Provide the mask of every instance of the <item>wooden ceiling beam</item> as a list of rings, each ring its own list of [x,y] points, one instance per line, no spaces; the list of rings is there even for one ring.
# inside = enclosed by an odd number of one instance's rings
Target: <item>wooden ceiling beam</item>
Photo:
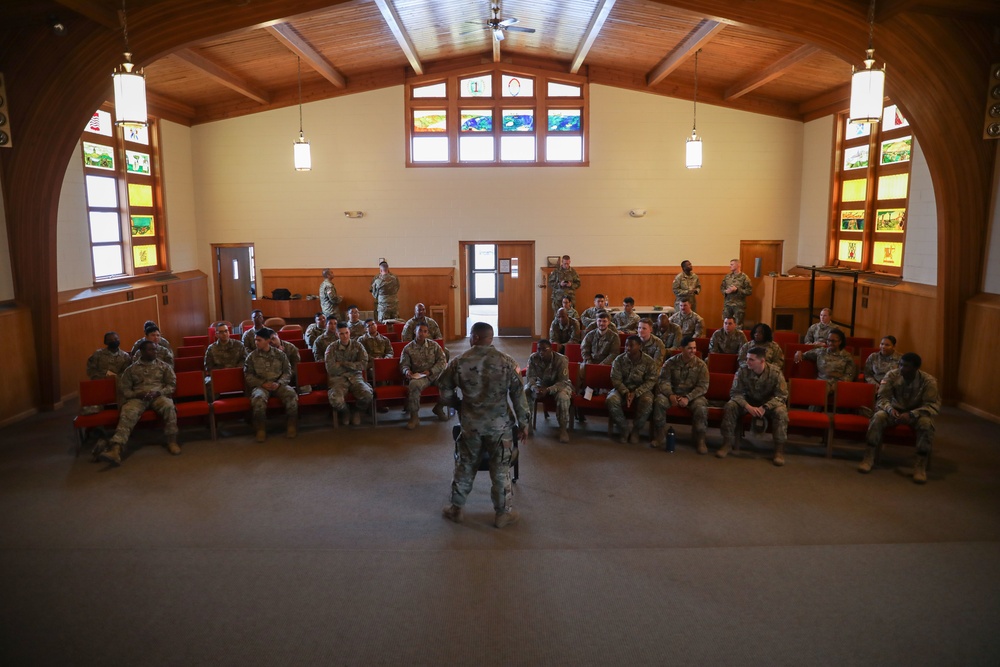
[[[680,44],[676,47],[655,67],[647,75],[647,86],[652,87],[664,79],[690,57],[704,44],[711,40],[713,36],[724,28],[725,24],[717,21],[706,19],[688,34]]]
[[[601,0],[592,17],[570,66],[570,73],[576,74],[579,70],[597,38],[617,0]]]
[[[112,10],[109,11],[104,4],[100,4],[94,0],[56,0],[58,4],[92,21],[115,31],[121,30],[122,26],[118,11]]]
[[[491,30],[490,38],[492,45],[492,57],[494,63],[499,63],[501,58],[500,49],[500,42],[493,35]]]
[[[346,88],[346,80],[340,72],[309,44],[287,23],[265,26],[266,30],[291,51],[307,62],[307,64],[338,88]]]
[[[154,111],[154,115],[163,115],[162,111],[187,118],[189,121],[194,119],[197,115],[197,111],[194,107],[182,102],[147,89],[147,101],[150,108]],[[159,114],[155,113],[158,110],[162,112]]]
[[[392,5],[386,0],[374,0],[379,9],[387,25],[392,32],[396,40],[410,64],[412,68],[417,75],[423,74],[423,67],[417,55],[416,50],[397,13]],[[498,53],[494,48],[494,55]]]
[[[828,108],[834,105],[842,104],[845,109],[849,104],[850,98],[851,84],[847,83],[827,91],[815,97],[801,103],[798,108],[800,114],[804,117],[808,117],[820,110]]]
[[[786,71],[815,54],[820,52],[820,48],[810,45],[802,45],[762,70],[753,74],[745,79],[730,86],[723,94],[723,99],[735,99],[783,75]]]
[[[209,60],[201,54],[190,49],[181,49],[172,54],[217,82],[261,104],[267,104],[271,101],[267,92],[249,83],[242,78],[219,65]]]

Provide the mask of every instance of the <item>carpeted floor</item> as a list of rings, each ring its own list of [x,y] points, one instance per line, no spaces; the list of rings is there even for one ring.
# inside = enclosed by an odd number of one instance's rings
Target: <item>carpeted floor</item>
[[[815,440],[791,451],[783,470],[769,464],[769,440],[724,461],[692,452],[683,429],[676,454],[610,441],[601,418],[592,418],[567,446],[557,443],[552,417],[523,448],[515,501],[523,521],[502,531],[494,528],[485,472],[477,481],[464,525],[448,523],[438,514],[448,498],[453,449],[449,425],[435,421],[426,407],[421,428],[409,433],[395,409],[376,427],[329,429],[320,413],[304,414],[299,439],[286,440],[276,419],[268,443],[256,444],[246,424],[232,423],[216,443],[198,426],[182,431],[183,456],[169,457],[153,430],[135,434],[136,449],[119,470],[73,457],[72,405],[0,431],[0,660],[5,665],[162,665],[407,664],[658,665],[665,664],[996,665],[1000,657],[1000,427],[950,408],[941,416],[930,482],[921,488],[909,479],[910,451],[894,448],[868,477],[854,472],[859,454],[846,451],[826,460]],[[523,362],[529,342],[504,338],[497,343]]]

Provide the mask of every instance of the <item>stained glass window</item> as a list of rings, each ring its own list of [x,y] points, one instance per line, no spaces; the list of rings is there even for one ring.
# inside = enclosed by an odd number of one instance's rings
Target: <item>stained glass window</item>
[[[534,97],[534,80],[529,77],[516,76],[504,74],[501,76],[502,88],[502,97],[512,97],[529,98]]]
[[[413,98],[445,98],[447,95],[446,86],[445,82],[437,83],[413,88],[412,92]]]
[[[125,126],[123,129],[125,141],[147,145],[149,144],[148,131],[148,127],[135,127]]]
[[[112,136],[113,129],[113,125],[110,112],[99,110],[94,113],[85,130],[85,131],[109,137]]]
[[[551,97],[580,97],[582,94],[582,88],[578,86],[549,81],[547,86],[548,96]]]
[[[84,166],[93,168],[108,170],[114,170],[114,162],[113,147],[84,141],[82,142],[83,148]]]
[[[882,132],[900,128],[908,126],[908,122],[896,105],[889,105],[884,108],[882,120]]]
[[[88,206],[100,208],[116,208],[118,203],[116,179],[112,177],[107,177],[87,175],[85,178]]]
[[[128,183],[128,198],[130,206],[149,207],[153,206],[152,195],[152,187],[148,185]]]
[[[131,173],[148,175],[151,173],[150,164],[150,158],[148,154],[134,151],[126,150],[126,157],[127,171]]]
[[[893,208],[889,209],[878,209],[876,212],[876,232],[881,233],[885,232],[890,233],[903,233],[905,222],[905,208]]]
[[[142,245],[133,247],[133,263],[136,268],[140,268],[153,267],[157,265],[157,250],[155,245]]]
[[[483,97],[492,98],[492,75],[488,74],[469,78],[461,79],[459,83],[460,96],[464,98],[475,97]]]
[[[863,168],[869,166],[869,145],[864,145],[845,149],[844,154],[844,169],[849,170]]]
[[[548,131],[553,132],[579,132],[581,128],[581,110],[577,109],[568,109],[566,110],[552,110],[548,111]]]
[[[843,210],[840,214],[840,227],[841,231],[864,231],[864,210]]]
[[[912,136],[900,137],[902,138],[888,140],[881,143],[881,164],[885,165],[903,162],[907,162],[911,159],[912,141]]]
[[[901,267],[902,263],[902,258],[903,244],[899,242],[888,242],[876,241],[874,244],[872,263],[880,266],[897,267]]]
[[[842,193],[841,202],[865,201],[867,190],[867,179],[851,179],[853,180],[844,181],[842,185]]]
[[[534,111],[529,109],[509,110],[504,109],[502,113],[502,128],[504,132],[534,132]]]
[[[461,113],[461,123],[460,130],[463,132],[492,132],[493,128],[493,118],[491,110],[472,111],[464,109]]]
[[[131,237],[152,237],[155,233],[153,216],[131,215]]]
[[[845,140],[851,140],[869,136],[871,131],[871,125],[866,123],[852,123],[845,119]]]
[[[894,175],[882,176],[878,178],[877,198],[881,200],[902,199],[907,197],[908,182],[909,174],[904,173]]]
[[[440,110],[414,110],[413,131],[416,133],[443,133],[447,131],[447,111],[442,109]]]
[[[852,262],[862,262],[862,242],[859,238],[858,240],[841,240],[839,244],[838,260]]]

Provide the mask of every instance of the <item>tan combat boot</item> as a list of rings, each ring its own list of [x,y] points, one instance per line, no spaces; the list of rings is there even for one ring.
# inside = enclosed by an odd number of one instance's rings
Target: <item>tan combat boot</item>
[[[704,435],[698,435],[695,444],[697,453],[703,455],[708,453],[708,449],[706,444]]]
[[[920,484],[925,484],[927,481],[927,476],[926,469],[928,461],[928,456],[918,454],[914,470],[913,477],[914,482]]]
[[[560,443],[569,443],[569,437],[567,428],[565,426],[561,426],[559,430],[559,434],[558,438]]]
[[[621,431],[620,435],[619,442],[623,444],[627,444],[633,430],[626,419],[621,425]]]
[[[783,454],[784,447],[784,443],[775,443],[775,453],[773,459],[773,464],[779,467],[783,466],[785,462]]]
[[[166,446],[169,453],[175,456],[181,454],[181,449],[176,440],[176,438],[171,438],[168,442]]]
[[[443,508],[442,512],[442,516],[447,519],[456,523],[460,523],[463,521],[464,515],[462,507],[452,504]]]
[[[732,443],[730,439],[724,439],[722,447],[715,453],[718,458],[726,458],[732,450]]]
[[[443,404],[439,403],[433,408],[433,412],[438,418],[440,422],[448,421],[449,417],[447,410]]]
[[[109,463],[116,467],[121,465],[121,445],[112,442],[108,448],[101,452],[98,456],[99,459]]]
[[[256,442],[261,443],[266,440],[266,428],[264,420],[255,420],[254,423]]]
[[[419,417],[415,414],[411,414],[410,418],[405,427],[409,430],[413,430],[419,426]]]
[[[359,426],[361,423],[361,412],[358,410],[354,410],[351,419],[351,424],[354,426]]]
[[[289,418],[286,422],[286,438],[295,438],[297,435],[297,418]]]
[[[876,447],[868,446],[867,445],[863,460],[858,467],[858,471],[862,473],[869,473],[872,469],[874,465],[876,451]]]
[[[498,528],[503,528],[512,524],[518,521],[520,515],[515,511],[511,510],[506,512],[497,513],[495,519],[495,526]]]
[[[653,436],[649,444],[650,449],[665,445],[665,426],[655,426]]]

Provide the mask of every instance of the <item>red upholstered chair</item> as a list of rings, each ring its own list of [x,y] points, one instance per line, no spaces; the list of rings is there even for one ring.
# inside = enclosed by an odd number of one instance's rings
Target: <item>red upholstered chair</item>
[[[190,346],[199,345],[203,347],[203,348],[210,344],[210,335],[197,335],[195,336],[183,336],[183,346]]]
[[[204,357],[191,356],[189,357],[180,357],[175,359],[174,366],[175,373],[198,371],[202,371],[204,368]]]
[[[397,359],[397,363],[401,355],[402,349],[406,346],[407,342],[397,341],[391,341],[393,352],[393,356]]]
[[[714,332],[718,330],[718,328],[712,328],[708,327],[706,328],[705,329],[705,336],[710,339],[714,333]]]
[[[173,398],[175,405],[178,420],[189,418],[205,417],[209,427],[212,439],[216,440],[216,432],[214,426],[214,422],[211,418],[211,407],[206,398],[204,373],[200,370],[176,372],[177,387]]]
[[[574,394],[572,405],[577,414],[596,413],[607,414],[606,402],[607,394],[613,387],[611,380],[612,365],[592,364],[586,364],[583,369],[584,375],[583,386],[592,388],[594,392],[592,398],[588,400],[582,394]],[[611,428],[609,419],[609,433]],[[576,371],[579,372],[579,364]]]
[[[309,385],[313,388],[308,394],[299,394],[298,398],[300,411],[305,407],[314,406],[324,407],[329,413],[330,407],[327,391],[328,378],[324,362],[311,361],[307,362],[301,361],[297,367],[298,382],[300,386]],[[334,425],[336,425],[336,416],[334,416]]]
[[[800,351],[804,353],[815,348],[813,345],[799,344],[789,344],[785,346],[785,355],[784,372],[786,379],[798,378],[809,379],[816,379],[817,375],[816,363],[808,359],[803,359],[800,363],[796,364],[794,359],[796,352]]]
[[[708,424],[717,427],[721,424],[724,415],[724,406],[730,399],[730,394],[734,379],[734,373],[724,373],[710,372],[710,381],[708,390],[706,394],[706,398],[709,402],[708,417]]]
[[[282,326],[278,333],[283,332],[297,332],[302,333],[304,328],[299,324],[287,324]]]
[[[577,343],[566,343],[564,353],[570,363],[582,363],[582,357],[581,344]]]
[[[391,331],[383,334],[391,343],[401,342],[401,331]]]
[[[832,432],[827,452],[828,456],[832,456],[833,438],[839,436],[846,437],[855,440],[864,441],[870,421],[869,417],[857,412],[866,408],[872,412],[875,407],[876,385],[863,382],[837,382],[834,403],[835,411],[832,416]]]
[[[845,342],[845,347],[854,350],[860,350],[861,348],[874,347],[875,343],[874,339],[870,337],[852,336],[847,336]]]
[[[252,411],[249,397],[245,395],[245,383],[243,367],[227,369],[216,369],[211,372],[211,376],[213,393],[218,396],[212,403],[212,427],[215,431],[217,419],[220,415],[237,414],[249,418]]]
[[[175,360],[176,358],[195,357],[203,358],[204,356],[207,345],[184,345],[176,348],[174,354]]]
[[[85,380],[80,383],[80,406],[101,406],[101,410],[95,414],[85,415],[81,414],[74,418],[73,425],[77,432],[79,439],[78,453],[85,443],[88,429],[99,427],[113,428],[117,425],[119,414],[117,400],[116,379],[111,377],[94,380]]]
[[[398,358],[390,358],[386,359],[375,359],[373,367],[373,382],[374,398],[372,405],[373,424],[377,424],[378,407],[389,403],[404,404],[408,396],[408,389],[405,378],[401,371]],[[421,401],[424,402],[432,399],[436,402],[439,398],[440,392],[436,386],[428,386],[421,393]]]
[[[792,331],[773,331],[772,336],[773,340],[783,347],[790,344],[799,344],[801,341],[800,335],[796,332]]]
[[[709,345],[710,339],[705,337],[698,337],[693,339],[696,343],[699,356],[703,359],[708,355]]]
[[[303,340],[303,333],[300,329],[290,330],[283,329],[277,332],[279,339],[286,341],[295,343],[296,340]],[[289,327],[293,325],[285,325]],[[293,326],[299,326],[298,324]]]
[[[738,354],[709,353],[707,359],[707,363],[710,373],[724,373],[733,374],[737,371],[738,365]]]
[[[829,442],[830,438],[831,420],[827,408],[827,381],[814,379],[793,378],[790,382],[788,415],[790,432],[803,432],[822,435],[828,452],[830,448]],[[819,408],[823,411],[813,411],[808,408]]]

